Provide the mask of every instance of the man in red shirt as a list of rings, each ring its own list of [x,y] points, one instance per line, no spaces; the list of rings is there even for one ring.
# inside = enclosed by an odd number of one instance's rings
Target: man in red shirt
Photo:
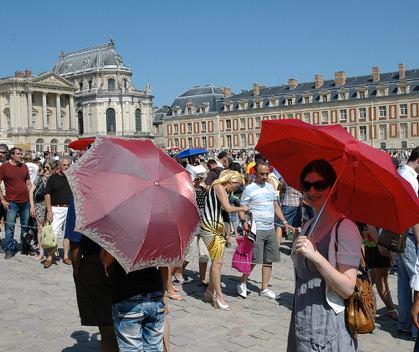
[[[26,228],[29,218],[29,211],[30,207],[29,198],[29,191],[32,186],[30,180],[28,168],[22,161],[23,154],[22,149],[15,147],[10,150],[10,160],[0,166],[0,182],[4,181],[6,193],[6,197],[0,191],[0,199],[2,204],[7,212],[6,216],[4,249],[5,253],[5,259],[11,259],[17,250],[14,243],[14,234],[16,219],[18,214],[20,215],[21,235],[21,250],[22,254],[31,254],[31,248],[23,239]]]

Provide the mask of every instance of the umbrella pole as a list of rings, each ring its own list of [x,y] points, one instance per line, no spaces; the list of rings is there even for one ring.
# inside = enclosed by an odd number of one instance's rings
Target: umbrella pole
[[[345,164],[344,164],[338,175],[326,200],[322,206],[318,214],[317,214],[313,223],[313,226],[311,226],[309,233],[307,236],[307,237],[311,237],[313,232],[315,228],[318,223],[320,217],[326,205],[333,194],[337,186],[337,182],[338,182],[346,166]]]

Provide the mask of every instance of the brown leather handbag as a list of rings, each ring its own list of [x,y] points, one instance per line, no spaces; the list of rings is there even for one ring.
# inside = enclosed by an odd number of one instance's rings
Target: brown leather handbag
[[[372,333],[375,327],[376,307],[376,302],[372,284],[369,276],[365,262],[364,252],[362,250],[362,256],[360,262],[356,283],[353,294],[345,301],[346,310],[345,311],[346,321],[348,330],[354,335],[359,334]],[[338,229],[342,218],[336,227],[336,239],[335,248],[337,254],[338,238]]]
[[[386,230],[382,230],[382,231],[379,237],[378,244],[386,248],[391,251],[398,253],[402,253],[404,250],[406,245],[407,233],[401,234],[396,233]]]

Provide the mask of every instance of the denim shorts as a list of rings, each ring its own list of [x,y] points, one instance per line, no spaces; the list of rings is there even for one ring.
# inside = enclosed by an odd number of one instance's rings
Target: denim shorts
[[[136,295],[117,303],[113,305],[112,310],[116,336],[120,352],[131,352],[135,351],[142,352],[163,352],[164,311],[163,293],[159,291],[146,294],[142,294]]]

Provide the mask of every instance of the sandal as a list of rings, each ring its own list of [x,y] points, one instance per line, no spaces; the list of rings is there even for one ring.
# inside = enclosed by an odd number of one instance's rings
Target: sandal
[[[176,293],[170,294],[166,293],[166,295],[170,300],[179,301],[184,301],[185,299],[185,298],[181,296],[182,295]]]

